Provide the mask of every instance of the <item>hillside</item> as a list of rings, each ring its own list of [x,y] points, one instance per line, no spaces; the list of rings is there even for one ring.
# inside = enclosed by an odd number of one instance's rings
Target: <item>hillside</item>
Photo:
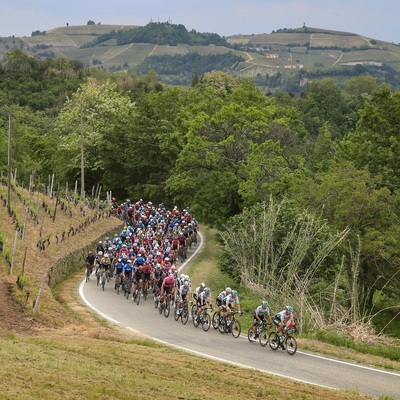
[[[111,215],[105,210],[84,206],[78,202],[70,201],[53,196],[52,198],[42,193],[29,191],[23,188],[13,187],[11,195],[11,215],[6,211],[7,187],[1,184],[0,189],[1,202],[0,207],[0,242],[2,253],[0,257],[1,278],[0,283],[0,301],[2,305],[0,309],[0,336],[14,332],[34,332],[41,328],[65,326],[70,320],[63,307],[54,297],[53,291],[60,281],[76,271],[82,269],[81,261],[86,247],[92,245],[94,240],[121,225],[121,221]],[[74,254],[76,262],[69,260],[69,265],[57,264]]]
[[[193,53],[203,56],[232,53],[240,58],[240,62],[233,62],[230,68],[224,68],[226,72],[239,76],[247,76],[258,79],[259,86],[272,87],[269,77],[279,74],[298,74],[298,85],[301,78],[311,78],[327,76],[336,76],[338,80],[365,73],[373,74],[379,82],[388,82],[396,89],[398,85],[398,75],[400,71],[400,45],[381,41],[352,33],[333,31],[307,27],[280,30],[267,34],[238,35],[222,38],[226,40],[226,45],[195,45],[184,43],[176,45],[158,44],[154,42],[141,43],[131,41],[120,46],[114,38],[86,48],[92,42],[108,33],[141,28],[137,26],[107,25],[88,25],[84,26],[71,26],[55,28],[30,37],[14,38],[0,38],[0,58],[10,49],[20,48],[37,58],[54,57],[64,57],[80,61],[83,65],[114,70],[135,70],[139,68],[140,72],[145,72],[150,68],[155,69],[163,82],[188,85],[195,71],[199,72],[195,63],[186,67],[187,72],[181,70],[174,75],[167,71],[172,68],[163,68],[165,63],[178,65],[191,62],[183,57]],[[156,63],[144,62],[153,56],[166,57],[174,56],[173,61],[169,58],[163,61],[158,58]],[[207,60],[210,70],[221,68],[218,63],[214,65],[212,60]]]
[[[16,254],[13,274],[9,273],[6,257],[1,258],[2,275],[0,291],[1,310],[0,339],[3,364],[0,374],[0,399],[80,399],[97,398],[120,399],[133,398],[153,399],[161,397],[174,398],[203,398],[218,399],[226,395],[226,388],[233,380],[235,384],[234,399],[265,398],[298,399],[355,399],[365,398],[353,393],[336,391],[289,380],[250,369],[244,369],[195,356],[156,343],[141,335],[104,322],[82,305],[76,294],[77,285],[82,280],[83,268],[77,263],[77,275],[60,285],[51,285],[48,274],[61,259],[74,253],[83,247],[90,246],[107,231],[120,229],[121,221],[96,209],[74,202],[57,202],[57,197],[18,188],[12,191],[11,200],[14,217],[9,217],[4,201],[4,185],[0,185],[2,200],[0,205],[1,231],[4,256],[12,243],[16,232],[20,234],[21,222],[26,228],[25,235],[17,237]],[[202,268],[194,268],[193,277],[200,279],[204,273],[213,269],[216,243],[213,249],[201,257]],[[33,315],[33,301],[39,293],[34,289],[40,287],[45,277],[37,314]],[[15,284],[16,277],[22,275],[22,265],[26,266],[23,274],[27,279],[23,289],[18,289]],[[45,245],[39,251],[37,246],[39,237]],[[141,367],[133,375],[131,365]],[[323,348],[332,352],[332,346],[324,344]],[[382,359],[375,356],[374,363],[383,363]],[[359,361],[369,363],[372,359],[364,359],[360,356]],[[24,264],[24,251],[25,247],[27,251],[26,263]],[[210,392],[210,383],[217,382]],[[84,226],[88,219],[93,222]],[[66,260],[63,266],[69,268]],[[20,295],[29,293],[27,298]]]

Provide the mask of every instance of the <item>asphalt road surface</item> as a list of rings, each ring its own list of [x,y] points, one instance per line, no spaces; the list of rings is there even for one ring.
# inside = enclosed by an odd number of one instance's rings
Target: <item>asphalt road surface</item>
[[[204,332],[201,326],[195,328],[190,317],[186,325],[173,319],[173,307],[168,318],[160,314],[154,305],[153,297],[150,293],[146,301],[142,298],[139,305],[125,298],[122,292],[118,295],[114,288],[114,282],[106,284],[104,293],[93,276],[87,283],[83,281],[79,288],[80,296],[89,307],[106,319],[129,329],[146,335],[158,341],[198,355],[244,367],[251,368],[299,381],[335,389],[356,391],[360,394],[377,397],[385,395],[400,400],[400,374],[392,372],[336,360],[303,352],[299,349],[295,355],[291,356],[281,349],[274,351],[267,346],[262,348],[258,342],[250,343],[247,338],[247,332],[248,326],[242,326],[242,335],[236,339],[231,335],[223,334],[211,327],[208,332]],[[195,252],[190,255],[188,262],[202,246],[200,241]],[[179,269],[186,267],[184,263]]]

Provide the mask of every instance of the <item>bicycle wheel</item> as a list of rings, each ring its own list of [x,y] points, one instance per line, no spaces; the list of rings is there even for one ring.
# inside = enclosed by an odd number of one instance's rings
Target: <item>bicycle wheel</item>
[[[167,301],[165,306],[164,307],[164,315],[167,319],[170,313],[170,303],[171,302]]]
[[[226,317],[224,316],[225,317],[220,317],[219,320],[218,329],[221,334],[227,333],[226,332]]]
[[[159,309],[159,313],[162,314],[164,310],[164,304],[163,302],[159,302],[159,307],[158,305]]]
[[[193,304],[191,309],[191,313],[192,317],[196,314],[197,310],[197,305],[195,304]]]
[[[220,318],[219,311],[218,311],[214,312],[214,313],[212,317],[212,325],[214,329],[218,329],[219,322]]]
[[[137,289],[136,293],[136,297],[135,301],[137,305],[139,305],[141,297],[141,290],[139,289]]]
[[[154,304],[156,309],[158,308],[159,302],[159,298],[158,296],[154,296]]]
[[[174,317],[175,321],[178,321],[180,316],[179,311],[179,309],[177,308],[175,308],[174,313]]]
[[[202,318],[202,327],[204,331],[208,331],[210,329],[211,323],[211,318],[209,314],[205,313]]]
[[[195,312],[192,314],[192,318],[193,324],[196,328],[199,326],[200,322],[200,317],[197,316],[197,312]]]
[[[101,284],[103,292],[105,289],[106,278],[104,274],[101,279]]]
[[[233,337],[236,338],[237,338],[240,336],[241,330],[241,325],[239,321],[235,319],[234,319],[231,324],[230,327],[231,332]]]
[[[275,332],[271,332],[269,335],[268,339],[269,341],[269,345],[272,350],[277,350],[280,344],[280,336]]]
[[[253,330],[253,325],[251,325],[248,329],[247,337],[248,337],[249,342],[253,343],[255,340],[253,338],[254,335]]]
[[[184,326],[187,322],[189,317],[189,312],[187,307],[183,307],[181,318],[181,321]]]
[[[285,338],[284,344],[289,355],[293,355],[296,353],[297,349],[297,342],[295,338],[289,335]]]
[[[143,296],[145,301],[146,301],[148,292],[147,288],[146,287],[143,291]]]
[[[267,327],[264,327],[264,328],[260,335],[259,336],[259,342],[261,346],[265,347],[269,342],[269,338],[270,332]]]

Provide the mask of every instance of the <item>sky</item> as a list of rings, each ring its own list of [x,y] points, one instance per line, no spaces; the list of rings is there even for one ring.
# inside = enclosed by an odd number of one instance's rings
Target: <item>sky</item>
[[[274,30],[286,28],[296,28],[304,26],[349,32],[388,42],[400,43],[400,0],[334,0],[173,0],[0,0],[0,37],[15,36],[30,36],[33,31],[48,31],[54,28],[70,25],[86,25],[89,20],[102,24],[123,25],[147,25],[150,21],[167,22],[184,25],[186,29],[201,32],[217,33],[221,36],[228,36],[236,34],[253,34],[270,33]]]

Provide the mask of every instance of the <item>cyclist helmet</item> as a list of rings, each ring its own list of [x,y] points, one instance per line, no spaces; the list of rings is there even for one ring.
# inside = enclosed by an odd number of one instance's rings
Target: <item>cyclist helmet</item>
[[[205,286],[205,283],[201,282],[203,283],[200,283],[200,287],[203,288],[205,288],[206,284]]]
[[[99,241],[99,245],[103,244],[102,243],[102,241]]]
[[[107,254],[106,252],[104,255],[105,258],[108,258],[109,256],[108,252]]]
[[[262,302],[262,307],[264,308],[268,306],[268,302],[264,300]]]
[[[118,258],[118,262],[122,262],[122,259],[120,258]]]
[[[225,290],[226,293],[231,293],[232,291],[230,287],[227,287]]]
[[[290,312],[293,311],[293,307],[289,305],[288,305],[284,308],[286,308],[286,310]]]
[[[103,254],[102,250],[101,252],[100,250],[98,253],[99,256],[102,256]]]
[[[186,279],[183,284],[186,288],[187,287],[189,286],[189,283]]]
[[[236,297],[238,293],[237,292],[236,290],[232,290],[231,295],[235,297]]]
[[[207,287],[206,289],[205,287],[205,291],[208,295],[209,294],[211,293],[211,289]]]

